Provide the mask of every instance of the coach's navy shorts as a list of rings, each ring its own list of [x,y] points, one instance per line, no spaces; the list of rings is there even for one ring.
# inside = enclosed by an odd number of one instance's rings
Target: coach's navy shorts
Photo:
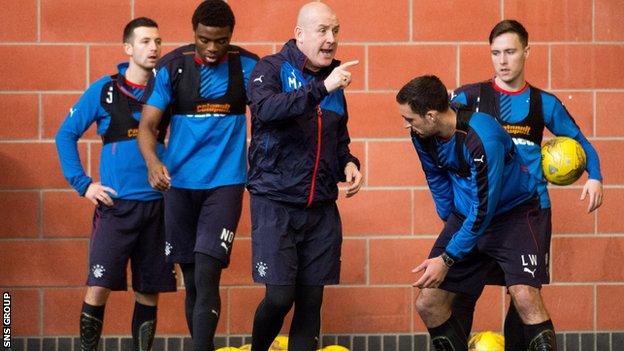
[[[314,286],[338,284],[340,275],[342,233],[340,216],[335,202],[317,204],[307,208],[299,207],[271,200],[265,197],[251,195],[252,246],[252,266],[253,278],[255,282],[274,285],[310,285]]]
[[[163,224],[163,200],[144,201],[120,200],[116,199],[113,206],[99,204],[96,208],[93,221],[93,229],[90,246],[90,270],[87,282],[87,286],[98,286],[108,288],[112,290],[127,290],[126,270],[129,258],[131,262],[133,291],[151,294],[161,292],[176,291],[176,283],[175,272],[172,264],[166,262],[165,251],[165,240]]]
[[[538,288],[549,282],[548,265],[548,252],[550,245],[549,231],[550,221],[549,212],[540,210],[538,200],[518,206],[506,213],[493,217],[488,227],[479,239],[475,248],[463,259],[451,267],[440,288],[451,292],[478,295],[482,290],[484,285],[499,282],[507,286],[518,285],[528,285]],[[463,224],[464,218],[453,212],[449,217],[430,254],[429,258],[438,256],[444,252],[446,245]],[[498,271],[494,268],[497,264],[500,267]]]
[[[194,252],[202,253],[220,260],[226,268],[229,263],[233,242],[242,210],[243,185],[233,185],[204,190],[172,188],[165,192],[165,212],[167,257],[170,262],[179,263],[194,263]]]

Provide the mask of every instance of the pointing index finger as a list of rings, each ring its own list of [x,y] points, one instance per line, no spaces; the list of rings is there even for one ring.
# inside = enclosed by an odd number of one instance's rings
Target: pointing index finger
[[[352,66],[359,64],[359,60],[352,60],[354,61],[349,61],[344,63],[339,66],[342,69],[346,69]]]

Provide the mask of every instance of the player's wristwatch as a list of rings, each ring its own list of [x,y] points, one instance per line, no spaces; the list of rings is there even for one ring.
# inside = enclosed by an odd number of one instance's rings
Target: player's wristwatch
[[[454,259],[445,252],[443,252],[440,256],[442,259],[445,265],[449,268],[455,263],[455,259]]]

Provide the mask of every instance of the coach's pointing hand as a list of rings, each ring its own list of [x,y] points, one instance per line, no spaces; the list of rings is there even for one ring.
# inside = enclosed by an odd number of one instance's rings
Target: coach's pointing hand
[[[331,93],[336,90],[340,88],[346,88],[350,84],[351,80],[351,73],[347,69],[352,66],[356,65],[360,62],[358,60],[354,60],[345,63],[337,67],[335,67],[328,77],[324,80],[324,84],[328,92]]]

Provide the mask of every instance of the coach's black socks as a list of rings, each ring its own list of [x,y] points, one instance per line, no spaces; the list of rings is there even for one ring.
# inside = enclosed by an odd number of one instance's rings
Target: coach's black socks
[[[435,351],[467,351],[467,336],[463,331],[461,326],[457,319],[452,314],[451,317],[440,326],[428,329]]]
[[[317,350],[320,330],[320,311],[322,303],[323,293],[323,286],[304,286],[298,285],[296,289],[293,318],[289,333],[289,341],[288,350],[293,351],[300,351]]]
[[[157,313],[157,307],[145,305],[135,301],[132,323],[133,349],[135,351],[147,351],[151,349],[156,329]]]
[[[525,324],[524,329],[525,341],[528,345],[528,351],[553,351],[557,350],[554,328],[552,321],[550,319],[546,321],[538,324],[528,325]]]
[[[524,329],[524,324],[521,319],[513,302],[511,302],[505,318],[504,325],[504,329],[505,347],[506,351],[526,351],[527,347],[525,342]]]
[[[285,317],[291,308],[295,300],[296,287],[293,285],[286,286],[266,285],[266,293],[264,298],[257,308],[254,319],[252,333],[252,350],[256,350],[261,351],[268,350],[274,339],[278,335],[283,323]]]
[[[100,338],[102,330],[105,305],[99,306],[94,306],[83,302],[83,304],[80,319],[80,329],[81,351],[96,351]]]

